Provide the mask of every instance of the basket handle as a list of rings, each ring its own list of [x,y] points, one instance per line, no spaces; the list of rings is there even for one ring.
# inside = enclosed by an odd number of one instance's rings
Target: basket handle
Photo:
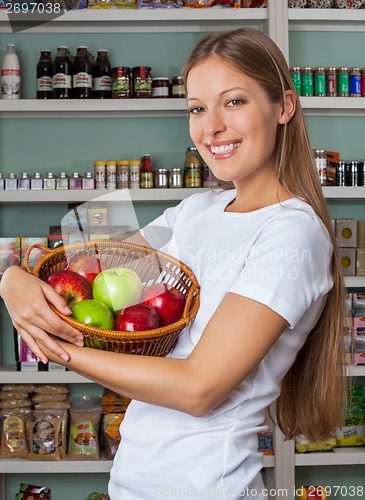
[[[47,247],[44,246],[39,244],[35,244],[30,246],[27,250],[23,261],[25,267],[28,272],[28,273],[32,274],[33,272],[33,268],[29,266],[30,255],[33,250],[35,249],[39,249],[47,253],[51,253],[53,251]]]

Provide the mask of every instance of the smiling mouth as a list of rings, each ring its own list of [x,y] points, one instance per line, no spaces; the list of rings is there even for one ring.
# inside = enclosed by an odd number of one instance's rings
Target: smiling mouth
[[[240,145],[239,141],[234,143],[224,145],[216,146],[211,145],[209,146],[208,147],[213,155],[217,156],[222,155],[226,155],[230,153],[234,150],[238,148]]]

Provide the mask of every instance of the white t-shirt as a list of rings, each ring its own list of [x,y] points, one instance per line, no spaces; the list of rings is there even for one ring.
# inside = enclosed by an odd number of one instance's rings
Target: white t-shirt
[[[111,471],[109,494],[112,500],[148,500],[158,498],[217,498],[229,500],[266,498],[260,475],[262,456],[257,450],[258,443],[257,432],[267,430],[265,409],[279,396],[281,382],[323,309],[327,293],[333,285],[330,269],[332,247],[326,228],[308,204],[295,198],[248,213],[225,212],[225,207],[235,196],[234,190],[193,194],[177,206],[168,209],[143,232],[147,240],[152,228],[160,227],[173,229],[173,237],[160,249],[184,261],[194,272],[201,286],[200,308],[194,322],[182,332],[177,344],[169,356],[176,358],[186,358],[197,343],[206,325],[227,292],[233,292],[263,303],[286,319],[290,324],[256,369],[233,392],[227,399],[203,417],[198,418],[175,410],[135,401],[130,404],[121,427],[122,440]]]

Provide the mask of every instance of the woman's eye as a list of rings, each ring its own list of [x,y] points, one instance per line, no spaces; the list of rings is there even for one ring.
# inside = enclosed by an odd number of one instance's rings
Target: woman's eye
[[[239,99],[231,99],[231,100],[227,102],[227,106],[231,107],[236,106],[243,104],[243,100]]]
[[[203,108],[199,106],[194,106],[196,107],[189,108],[188,111],[189,114],[197,114],[201,112],[202,110],[203,112]]]

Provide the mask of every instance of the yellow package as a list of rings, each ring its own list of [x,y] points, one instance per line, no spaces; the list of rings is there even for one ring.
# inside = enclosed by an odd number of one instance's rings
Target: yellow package
[[[318,443],[308,441],[303,435],[295,437],[295,448],[296,452],[300,453],[315,452],[332,451],[335,446],[336,446],[337,442],[335,437],[328,439],[324,442]]]

